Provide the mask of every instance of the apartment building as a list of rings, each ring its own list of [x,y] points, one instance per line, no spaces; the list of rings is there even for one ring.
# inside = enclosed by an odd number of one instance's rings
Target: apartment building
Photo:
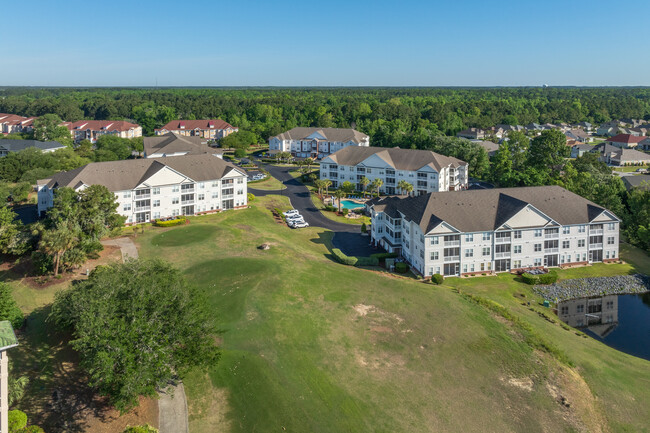
[[[301,127],[297,127],[269,139],[269,150],[271,153],[284,152],[289,152],[295,157],[300,157],[304,158],[309,157],[320,159],[344,148],[351,147],[369,147],[369,136],[353,129],[333,128]]]
[[[164,135],[170,133],[174,133],[178,135],[190,137],[200,137],[207,140],[217,140],[239,130],[237,128],[222,120],[218,119],[206,120],[173,120],[169,122],[161,128],[154,131],[156,135]]]
[[[0,113],[0,132],[4,135],[12,134],[17,133],[25,133],[29,132],[33,130],[33,123],[36,117],[25,117],[13,114],[4,113]]]
[[[10,153],[19,152],[28,148],[36,148],[45,153],[49,153],[67,147],[56,141],[41,141],[33,140],[11,139],[2,139],[0,142],[0,157],[6,156]]]
[[[478,190],[436,193],[407,198],[390,197],[371,200],[366,204],[372,218],[371,241],[391,252],[401,253],[415,271],[425,276],[440,274],[447,276],[486,274],[531,268],[576,266],[617,260],[619,255],[619,220],[612,212],[558,186],[532,187]]]
[[[322,159],[320,167],[320,179],[329,179],[332,183],[332,187],[336,188],[346,181],[353,183],[358,191],[363,189],[360,181],[364,176],[372,182],[377,177],[384,182],[379,192],[391,195],[400,193],[398,186],[400,181],[405,180],[413,186],[413,194],[420,195],[432,192],[451,191],[466,189],[468,184],[468,164],[456,158],[444,156],[431,151],[393,148],[369,147],[346,147]]]
[[[144,154],[145,158],[154,158],[200,154],[211,154],[222,159],[223,155],[223,150],[208,146],[202,137],[194,136],[182,136],[175,133],[166,133],[168,134],[151,137],[144,137],[143,142]]]
[[[114,135],[123,138],[133,138],[142,136],[142,126],[124,121],[96,120],[82,120],[75,122],[63,122],[63,125],[69,129],[74,142],[77,143],[83,140],[88,140],[94,144],[100,136],[105,135]]]
[[[54,190],[61,187],[68,187],[78,190],[97,184],[105,186],[114,193],[118,206],[117,212],[127,217],[126,224],[149,222],[156,219],[184,215],[195,215],[247,207],[247,192],[246,173],[237,167],[209,154],[202,154],[150,159],[139,159],[92,163],[70,171],[56,173],[51,178],[37,181],[39,216],[53,205]]]

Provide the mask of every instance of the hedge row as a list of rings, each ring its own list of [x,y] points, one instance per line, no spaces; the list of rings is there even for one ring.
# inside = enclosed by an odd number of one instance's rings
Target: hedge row
[[[169,227],[178,225],[185,224],[187,219],[183,216],[184,217],[179,217],[175,219],[169,220],[157,220],[155,221],[155,225],[159,227]]]
[[[343,253],[340,249],[332,249],[332,253],[337,261],[342,264],[350,266],[378,266],[379,262],[378,258],[372,257],[362,257],[348,256]]]
[[[387,253],[376,253],[371,255],[370,257],[373,257],[378,259],[379,260],[390,258],[397,258],[398,256],[398,254],[393,252],[394,253],[390,253],[386,252]]]
[[[532,285],[541,284],[546,285],[555,283],[559,277],[555,271],[552,271],[545,274],[535,275],[529,273],[525,273],[521,275],[523,282],[527,284]]]

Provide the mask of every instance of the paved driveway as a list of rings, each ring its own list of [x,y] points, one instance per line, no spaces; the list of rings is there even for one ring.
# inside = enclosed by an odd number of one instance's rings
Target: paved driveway
[[[264,168],[275,178],[282,182],[287,189],[277,191],[255,190],[252,186],[247,189],[255,195],[262,196],[273,194],[288,196],[293,207],[303,215],[306,222],[313,226],[322,227],[334,232],[333,245],[348,255],[367,256],[379,251],[369,245],[370,237],[361,235],[360,225],[345,224],[330,220],[323,215],[312,202],[308,188],[288,173],[294,167],[281,167],[264,164]]]

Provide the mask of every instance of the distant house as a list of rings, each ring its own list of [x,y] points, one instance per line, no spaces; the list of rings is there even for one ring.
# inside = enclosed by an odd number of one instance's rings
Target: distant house
[[[650,164],[650,154],[649,154],[633,149],[615,147],[607,144],[603,145],[605,146],[598,145],[601,155],[600,160],[610,165],[617,166],[635,165]]]
[[[18,152],[28,148],[34,147],[45,153],[52,152],[59,149],[67,147],[55,141],[48,141],[44,142],[35,140],[3,139],[0,142],[0,157],[3,157],[13,152]]]
[[[591,152],[593,148],[593,146],[588,144],[577,144],[571,147],[571,158],[577,158],[581,156],[585,153]]]
[[[583,122],[578,123],[576,126],[582,129],[586,132],[591,132],[593,128],[593,126],[591,123],[583,121]]]
[[[650,190],[650,175],[634,175],[630,176],[623,176],[622,178],[623,182],[628,190],[637,189],[637,188],[645,190]]]
[[[353,129],[346,128],[297,127],[269,139],[269,149],[270,153],[284,152],[289,152],[295,157],[303,157],[322,158],[346,147],[352,146],[361,147],[369,147],[369,136]]]
[[[643,150],[646,151],[650,151],[650,137],[643,137],[643,141],[642,139],[637,145],[637,149]]]
[[[456,136],[458,137],[470,139],[484,139],[486,136],[486,131],[482,129],[478,128],[469,128],[464,130],[457,133]]]
[[[202,137],[194,136],[185,137],[173,133],[169,133],[164,135],[144,138],[144,154],[145,158],[157,158],[164,157],[200,154],[204,154],[208,153],[221,158],[223,157],[221,150],[208,146]]]
[[[124,121],[96,120],[82,120],[75,122],[63,122],[62,125],[68,128],[75,143],[88,139],[91,143],[95,143],[100,136],[104,135],[113,135],[122,138],[134,138],[142,136],[142,126]]]
[[[29,132],[33,130],[33,122],[35,119],[35,117],[25,117],[13,114],[4,113],[0,113],[0,131],[3,135],[7,135],[17,133],[25,133]]]
[[[174,120],[169,122],[161,128],[155,130],[155,135],[164,135],[171,132],[183,136],[194,136],[201,137],[207,140],[217,140],[227,136],[234,132],[238,132],[239,129],[220,119],[210,119],[206,120]]]
[[[567,140],[571,140],[577,143],[588,143],[592,141],[592,137],[583,130],[581,129],[570,129],[564,133],[567,138]]]
[[[492,142],[491,141],[479,140],[470,140],[473,142],[478,144],[482,147],[487,151],[489,157],[495,156],[494,155],[499,149],[500,145]]]
[[[535,123],[531,123],[525,126],[526,130],[531,131],[539,131],[543,130],[543,129],[542,125]]]
[[[641,137],[628,134],[619,134],[606,140],[606,142],[613,146],[621,148],[633,148],[637,147],[638,143],[644,140],[646,137]]]

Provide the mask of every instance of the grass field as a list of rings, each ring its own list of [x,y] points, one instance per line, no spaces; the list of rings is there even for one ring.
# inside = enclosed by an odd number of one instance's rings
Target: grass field
[[[189,226],[150,230],[137,238],[141,257],[160,257],[171,261],[184,270],[189,280],[208,291],[211,308],[222,332],[219,338],[224,353],[221,362],[206,373],[196,372],[185,380],[189,400],[190,428],[193,433],[221,431],[242,432],[290,431],[294,432],[539,431],[647,431],[650,414],[650,363],[615,351],[551,322],[521,303],[522,299],[536,301],[529,288],[509,275],[467,279],[449,279],[440,287],[340,265],[332,261],[326,245],[331,234],[315,227],[293,231],[273,221],[269,208],[289,208],[285,197],[260,197],[249,209],[196,218]],[[456,292],[461,291],[494,300],[533,327],[537,334],[566,355],[573,368],[534,347],[516,325]],[[647,266],[647,256],[628,248],[636,265],[602,265],[560,272],[563,277],[628,273]],[[269,251],[257,250],[257,246],[265,242],[273,245]],[[563,396],[571,407],[560,404]]]
[[[273,177],[269,176],[265,179],[260,181],[256,181],[248,182],[248,185],[250,188],[264,190],[275,190],[286,189],[286,186],[281,182]]]
[[[625,172],[635,172],[639,169],[649,169],[650,167],[650,166],[646,165],[644,166],[634,166],[616,167],[615,166],[614,171]]]

